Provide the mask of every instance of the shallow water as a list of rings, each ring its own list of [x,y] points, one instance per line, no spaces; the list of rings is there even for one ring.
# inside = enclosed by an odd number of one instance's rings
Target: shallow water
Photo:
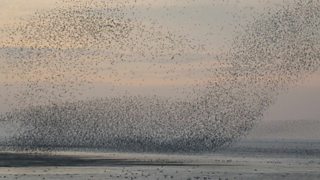
[[[276,146],[280,150],[286,147],[286,149],[295,149],[294,147],[285,145],[279,146],[279,142],[270,142],[250,142],[240,143],[226,150],[212,154],[202,155],[187,155],[123,153],[84,152],[75,151],[32,154],[2,152],[0,155],[0,177],[4,179],[220,179],[300,179],[318,179],[320,176],[320,154],[309,154],[296,152],[294,155],[286,151],[270,153]],[[305,150],[312,150],[313,148],[309,142],[284,142],[284,144],[290,144],[295,143],[304,144]],[[313,144],[319,144],[319,142],[313,142]],[[251,149],[255,146],[255,150]]]

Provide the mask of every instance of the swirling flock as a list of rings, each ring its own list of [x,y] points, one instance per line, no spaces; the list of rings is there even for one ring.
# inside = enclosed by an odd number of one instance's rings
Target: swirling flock
[[[7,33],[7,39],[0,44],[0,58],[5,60],[2,69],[2,73],[14,72],[14,78],[3,84],[3,88],[10,88],[13,81],[18,79],[20,87],[17,91],[9,92],[4,96],[11,97],[11,110],[0,115],[1,126],[14,126],[14,132],[0,136],[0,146],[13,149],[46,150],[77,148],[94,148],[112,151],[139,152],[212,152],[235,141],[245,134],[262,118],[264,113],[276,100],[278,94],[282,93],[316,71],[320,65],[320,0],[297,0],[284,3],[281,7],[267,9],[242,26],[227,51],[211,60],[221,66],[210,66],[205,69],[205,74],[208,78],[192,81],[190,86],[185,86],[177,91],[186,93],[181,97],[168,97],[157,94],[131,93],[129,87],[124,95],[111,95],[106,92],[103,97],[82,99],[80,97],[84,90],[94,84],[97,78],[104,79],[112,79],[111,87],[117,90],[125,77],[139,78],[143,81],[143,75],[130,71],[122,75],[124,64],[132,64],[131,69],[147,71],[155,67],[159,69],[168,63],[171,68],[169,74],[159,74],[164,79],[172,73],[178,73],[188,54],[200,54],[204,51],[210,51],[201,42],[167,29],[156,22],[146,24],[135,15],[137,1],[64,0],[57,2],[57,7],[50,10],[37,12],[32,16],[23,20],[13,28],[3,28],[2,32]]]

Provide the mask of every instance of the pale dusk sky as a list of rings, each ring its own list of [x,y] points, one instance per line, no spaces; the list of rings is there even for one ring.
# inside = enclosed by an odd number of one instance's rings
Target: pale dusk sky
[[[234,36],[234,28],[239,24],[250,21],[251,16],[267,7],[277,6],[278,0],[194,0],[196,1],[188,0],[174,1],[170,0],[137,0],[138,17],[145,21],[154,20],[171,30],[200,39],[213,49],[218,53],[229,46],[228,44]],[[267,113],[264,120],[300,120],[305,119],[320,120],[320,71],[319,71],[308,78],[297,87],[290,90],[289,93],[281,95],[276,103]],[[52,8],[56,6],[56,0],[0,0],[0,27],[17,22],[22,18],[30,16],[36,11],[40,11]],[[155,80],[151,78],[144,81],[151,86],[157,86]],[[4,81],[6,78],[4,74],[0,74],[0,80]],[[0,41],[4,38],[2,33],[0,33]],[[201,73],[201,66],[191,66],[198,67]],[[186,73],[182,70],[176,73]],[[185,83],[182,78],[179,82]],[[4,108],[1,104],[0,111]],[[172,84],[166,84],[169,86]]]

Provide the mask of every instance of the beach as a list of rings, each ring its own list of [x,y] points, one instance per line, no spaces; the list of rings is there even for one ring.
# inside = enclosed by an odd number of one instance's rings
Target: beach
[[[225,180],[229,179],[286,179],[290,180],[313,179],[320,179],[320,161],[319,142],[282,142],[262,141],[258,142],[252,141],[242,141],[230,147],[214,153],[206,154],[154,154],[132,153],[114,153],[98,151],[91,152],[77,151],[65,151],[46,153],[22,153],[4,152],[0,153],[0,179],[24,179],[28,180],[45,179],[80,179],[78,180],[127,179],[221,179]]]

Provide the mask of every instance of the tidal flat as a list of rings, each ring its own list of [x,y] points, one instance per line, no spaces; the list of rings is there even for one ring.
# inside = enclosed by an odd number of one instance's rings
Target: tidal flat
[[[36,153],[16,152],[6,152],[4,151],[0,153],[0,179],[22,179],[26,180],[49,179],[74,179],[81,180],[124,179],[184,179],[188,180],[195,179],[202,179],[206,180],[213,179],[221,180],[242,179],[286,179],[290,180],[313,179],[320,179],[320,142],[312,141],[288,141],[284,142],[278,141],[242,141],[230,147],[214,153],[202,154],[153,154],[131,153],[118,153],[104,152],[99,150],[91,151],[60,151],[47,153],[41,152]]]

